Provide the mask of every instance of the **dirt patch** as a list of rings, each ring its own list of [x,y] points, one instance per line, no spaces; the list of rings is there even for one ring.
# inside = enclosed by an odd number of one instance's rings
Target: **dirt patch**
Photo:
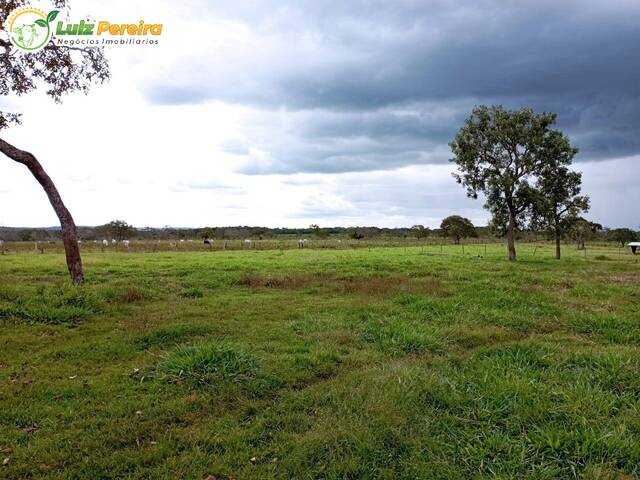
[[[248,286],[254,288],[292,289],[297,288],[301,288],[313,283],[314,278],[310,276],[297,276],[295,275],[279,277],[270,277],[272,276],[263,277],[258,275],[248,274],[242,277],[239,282],[240,285]]]
[[[252,288],[285,289],[295,289],[309,287],[316,287],[342,293],[372,296],[387,296],[401,293],[422,294],[432,295],[445,293],[442,283],[439,279],[430,277],[414,278],[397,276],[387,277],[355,278],[343,278],[320,274],[273,276],[263,276],[252,274],[242,276],[238,283]]]
[[[504,343],[520,339],[524,335],[502,327],[492,325],[480,326],[461,325],[451,329],[451,339],[457,344],[465,348],[476,348],[485,345],[500,343]]]
[[[634,275],[620,275],[616,276],[609,277],[609,282],[612,283],[627,285],[640,285],[640,276]]]
[[[426,294],[441,294],[445,292],[441,280],[434,278],[424,278],[414,279],[406,277],[374,277],[372,278],[360,278],[338,281],[338,286],[340,290],[349,293],[380,296],[391,295],[401,293]]]
[[[145,292],[135,287],[131,287],[124,290],[118,294],[118,299],[119,303],[134,303],[140,301],[147,299],[146,298]]]

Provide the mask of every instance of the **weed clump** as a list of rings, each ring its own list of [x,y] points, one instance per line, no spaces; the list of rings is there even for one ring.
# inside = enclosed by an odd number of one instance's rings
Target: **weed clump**
[[[92,291],[82,287],[72,286],[58,286],[52,288],[40,287],[35,290],[19,290],[7,291],[0,299],[0,320],[12,322],[41,323],[53,324],[76,323],[85,319],[101,311],[99,299]]]
[[[263,276],[252,274],[246,274],[239,279],[238,284],[243,286],[247,286],[253,288],[291,289],[303,287],[310,283],[310,278],[298,275],[294,276],[285,276],[281,277],[267,276]]]
[[[199,288],[195,287],[185,288],[182,292],[179,293],[180,297],[190,299],[202,298],[204,295],[203,291]]]
[[[153,297],[148,290],[137,286],[127,286],[125,287],[119,287],[109,288],[103,291],[102,294],[106,301],[113,304],[131,304],[146,300],[152,299]]]
[[[177,325],[163,328],[162,328],[144,335],[136,339],[134,343],[139,349],[147,349],[153,347],[162,347],[174,345],[188,337],[193,337],[206,334],[211,333],[212,329],[205,325]]]
[[[192,383],[203,385],[210,385],[222,382],[231,382],[241,384],[257,376],[259,372],[257,359],[251,354],[233,345],[216,343],[205,343],[200,345],[184,346],[178,346],[164,361],[159,368],[175,381],[183,380]]]

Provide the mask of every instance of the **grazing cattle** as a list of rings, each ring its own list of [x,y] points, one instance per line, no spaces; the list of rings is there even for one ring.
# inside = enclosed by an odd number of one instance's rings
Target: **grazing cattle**
[[[250,239],[245,239],[244,241],[245,245],[246,243],[247,245],[252,243],[252,240]]]
[[[103,239],[102,243],[105,247],[109,245],[109,244],[108,240],[104,239]]]
[[[304,248],[304,246],[307,241],[307,239],[300,239],[299,238],[298,245],[300,249]]]
[[[207,238],[204,239],[204,244],[207,245],[211,245],[213,242],[214,241]]]
[[[130,241],[128,240],[123,240],[123,245],[127,248],[129,248],[130,244]]]
[[[112,239],[111,243],[115,245],[116,243],[117,245],[117,240],[116,239]]]
[[[638,248],[639,246],[640,248],[640,242],[631,242],[627,245],[631,247],[631,250],[634,255],[636,255]]]

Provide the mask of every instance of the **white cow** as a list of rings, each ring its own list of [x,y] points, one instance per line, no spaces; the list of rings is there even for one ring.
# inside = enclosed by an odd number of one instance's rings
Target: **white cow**
[[[124,247],[128,249],[130,245],[130,241],[128,240],[123,240],[123,243]]]
[[[252,242],[253,241],[249,239],[245,239],[244,242],[246,244],[251,244]]]
[[[109,244],[108,240],[104,239],[103,239],[102,243],[104,247],[107,247]]]
[[[115,245],[116,243],[117,245],[117,240],[116,239],[112,239],[111,243]]]

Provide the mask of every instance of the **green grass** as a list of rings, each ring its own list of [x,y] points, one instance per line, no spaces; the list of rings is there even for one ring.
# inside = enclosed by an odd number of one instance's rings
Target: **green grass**
[[[518,264],[507,263],[503,246],[466,246],[444,246],[397,248],[86,254],[87,284],[77,289],[68,285],[62,255],[26,253],[0,256],[0,460],[9,459],[0,469],[0,478],[88,479],[205,478],[211,474],[219,479],[379,479],[559,478],[622,479],[640,477],[640,266],[631,255],[602,251],[602,257],[565,248],[566,259],[554,261],[551,246],[522,246]]]

